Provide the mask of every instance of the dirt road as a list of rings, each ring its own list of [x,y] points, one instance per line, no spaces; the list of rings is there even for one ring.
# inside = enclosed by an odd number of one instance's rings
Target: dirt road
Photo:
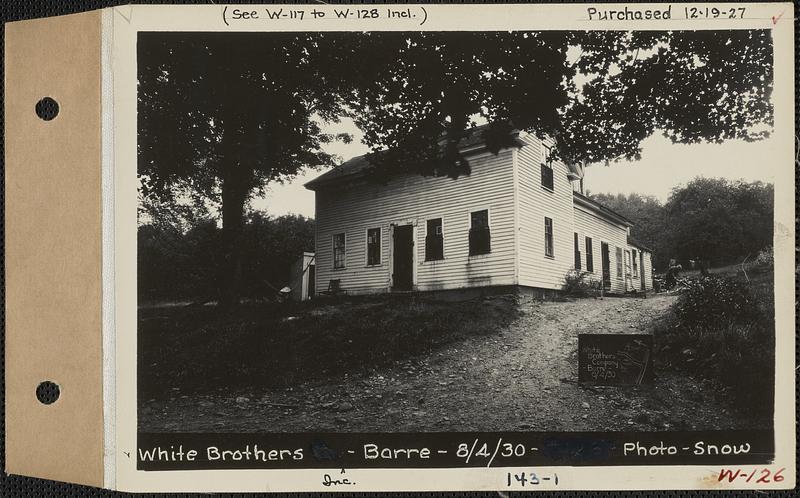
[[[522,316],[500,334],[471,338],[431,353],[363,376],[347,377],[339,383],[308,384],[294,388],[256,392],[223,392],[201,396],[177,396],[172,399],[144,401],[140,406],[140,430],[155,432],[285,432],[327,431],[348,432],[565,430],[689,430],[757,427],[759,423],[730,412],[716,397],[713,387],[674,373],[657,371],[654,385],[638,387],[585,387],[577,384],[577,337],[579,333],[634,333],[649,332],[676,297],[662,295],[643,299],[625,298],[585,299],[569,302],[540,302],[527,298],[521,299]]]

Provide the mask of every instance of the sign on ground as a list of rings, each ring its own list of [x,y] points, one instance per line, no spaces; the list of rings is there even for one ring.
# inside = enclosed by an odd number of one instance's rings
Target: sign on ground
[[[652,334],[579,334],[578,347],[578,382],[600,385],[636,385],[652,382]]]

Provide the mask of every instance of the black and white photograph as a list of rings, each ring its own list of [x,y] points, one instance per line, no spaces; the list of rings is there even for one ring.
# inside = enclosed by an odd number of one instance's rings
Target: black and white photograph
[[[588,31],[439,31],[139,32],[137,40],[137,425],[141,433],[387,433],[773,430],[776,333],[774,296],[774,188],[780,165],[764,161],[775,144],[773,38],[770,29],[650,30]]]

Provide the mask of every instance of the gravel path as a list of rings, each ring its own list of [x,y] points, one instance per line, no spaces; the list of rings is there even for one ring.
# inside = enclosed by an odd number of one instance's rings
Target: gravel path
[[[760,423],[729,411],[717,398],[713,387],[682,375],[657,370],[654,385],[634,387],[588,387],[577,385],[577,337],[579,333],[648,333],[675,300],[674,296],[659,295],[645,299],[631,298],[584,299],[568,302],[539,302],[525,297],[520,301],[521,317],[503,332],[483,338],[475,337],[367,376],[351,377],[336,383],[308,385],[282,390],[237,393],[223,392],[202,396],[177,396],[169,400],[148,400],[140,405],[140,430],[147,432],[297,432],[319,431],[356,432],[479,431],[684,430],[757,428]]]

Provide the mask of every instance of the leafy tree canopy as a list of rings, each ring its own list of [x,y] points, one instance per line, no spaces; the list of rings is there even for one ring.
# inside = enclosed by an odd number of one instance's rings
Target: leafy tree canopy
[[[773,233],[773,214],[774,190],[772,185],[759,182],[730,181],[722,178],[709,178],[697,177],[686,185],[673,188],[667,203],[663,204],[653,197],[636,194],[591,194],[592,198],[625,216],[633,221],[632,235],[654,250],[654,265],[657,270],[665,270],[670,259],[675,259],[684,264],[691,260],[701,260],[713,266],[718,266],[741,262],[749,254],[752,258],[759,251],[772,245]]]
[[[684,187],[674,189],[665,207],[667,240],[674,256],[680,260],[696,259],[708,261],[715,265],[735,263],[748,255],[753,256],[760,250],[772,245],[773,231],[774,189],[772,185],[759,182],[731,182],[724,179],[697,178]]]

